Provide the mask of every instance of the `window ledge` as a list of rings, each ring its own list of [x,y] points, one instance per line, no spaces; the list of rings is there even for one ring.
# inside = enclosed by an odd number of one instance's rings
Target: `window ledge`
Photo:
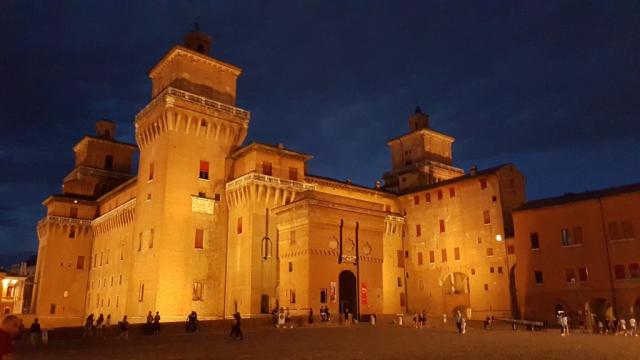
[[[620,243],[633,241],[636,239],[634,238],[625,238],[621,239],[609,240],[610,243]]]
[[[568,245],[561,245],[562,248],[573,248],[582,247],[585,245],[583,244],[570,244]]]
[[[540,248],[532,248],[531,251],[539,252],[540,250]]]
[[[199,176],[198,180],[203,181],[205,181],[208,182],[212,180],[208,179],[201,178]]]

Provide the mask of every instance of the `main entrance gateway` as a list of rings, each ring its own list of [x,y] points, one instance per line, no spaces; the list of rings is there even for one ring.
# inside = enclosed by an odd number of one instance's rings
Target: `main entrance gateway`
[[[345,270],[340,273],[339,278],[339,306],[341,314],[344,314],[346,308],[348,309],[350,314],[354,315],[357,314],[357,290],[356,277],[351,271]]]

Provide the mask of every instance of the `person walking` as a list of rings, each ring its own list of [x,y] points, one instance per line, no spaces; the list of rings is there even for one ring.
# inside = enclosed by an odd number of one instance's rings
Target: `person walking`
[[[37,343],[41,342],[41,326],[38,318],[35,318],[30,328],[30,340],[31,344],[35,345]]]
[[[637,330],[636,327],[636,319],[633,317],[632,316],[629,320],[629,332],[630,336],[638,336]]]
[[[94,314],[90,314],[86,319],[83,333],[83,337],[91,337],[93,333],[94,321]]]
[[[186,332],[196,332],[198,327],[197,312],[193,311],[188,315],[187,320]]]
[[[145,334],[149,335],[153,333],[153,325],[154,315],[153,317],[152,311],[149,311],[147,316],[145,328]]]
[[[95,328],[95,332],[97,337],[103,337],[103,333],[102,332],[103,328],[104,318],[103,314],[101,313],[96,321]]]
[[[463,319],[462,313],[459,309],[456,313],[455,318],[456,326],[460,335],[461,334],[463,333],[462,325]]]
[[[159,311],[156,311],[156,313],[153,319],[153,333],[157,335],[160,331],[160,320],[161,318],[159,314]]]
[[[233,340],[240,338],[238,339],[243,340],[243,336],[240,325],[241,319],[240,313],[236,311],[233,315],[234,319],[234,322],[231,329],[230,338],[231,336]]]
[[[560,316],[560,324],[562,329],[561,332],[561,336],[565,336],[569,335],[569,319],[567,314],[563,312]]]
[[[128,340],[129,330],[129,324],[127,316],[125,315],[122,320],[119,324],[119,328],[120,332],[118,338],[119,339],[121,339]]]
[[[314,319],[313,318],[313,309],[311,308],[309,309],[308,322],[309,324],[313,324]]]

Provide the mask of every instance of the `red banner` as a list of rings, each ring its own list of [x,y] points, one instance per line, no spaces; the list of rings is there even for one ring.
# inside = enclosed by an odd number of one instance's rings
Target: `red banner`
[[[368,302],[368,297],[367,284],[365,283],[361,283],[361,303],[366,305]]]

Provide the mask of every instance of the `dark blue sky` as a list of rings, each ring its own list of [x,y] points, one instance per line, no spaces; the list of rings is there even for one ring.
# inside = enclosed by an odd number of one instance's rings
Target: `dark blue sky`
[[[314,155],[308,172],[372,185],[391,164],[385,141],[407,131],[406,119],[418,102],[431,116],[431,128],[455,136],[454,164],[465,169],[475,163],[481,168],[512,161],[526,174],[528,199],[640,181],[640,3],[636,1],[567,1],[553,2],[523,1],[349,1],[254,1],[179,1],[91,2],[1,0],[0,5],[0,75],[0,254],[37,249],[35,223],[45,213],[40,201],[60,190],[62,178],[73,166],[72,146],[85,134],[93,133],[95,119],[106,117],[119,123],[119,139],[133,142],[133,116],[149,101],[150,83],[145,74],[174,44],[180,43],[195,21],[213,38],[212,56],[245,69],[238,83],[238,105],[252,112],[249,140],[277,143]]]

